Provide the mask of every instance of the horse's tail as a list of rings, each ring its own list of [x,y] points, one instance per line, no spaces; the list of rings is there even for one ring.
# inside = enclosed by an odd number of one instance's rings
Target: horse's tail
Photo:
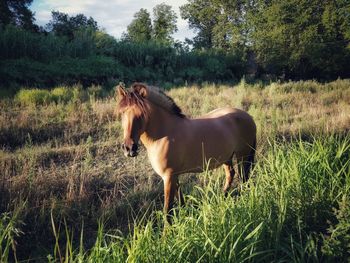
[[[256,143],[256,137],[255,137],[253,142],[251,148],[249,156],[249,160],[251,163],[251,168],[252,170],[255,162]]]
[[[244,182],[248,181],[250,172],[253,170],[255,162],[256,143],[256,137],[255,137],[252,144],[250,146],[250,150],[248,156],[246,156],[246,159],[244,165],[244,176],[243,178]]]

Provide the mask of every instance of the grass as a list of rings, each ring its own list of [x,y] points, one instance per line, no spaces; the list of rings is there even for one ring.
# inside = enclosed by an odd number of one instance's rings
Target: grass
[[[181,179],[187,199],[185,208],[176,209],[173,226],[163,227],[162,202],[162,181],[152,171],[143,148],[136,160],[123,158],[118,145],[121,139],[121,126],[114,116],[115,100],[112,96],[99,99],[103,92],[97,87],[91,87],[85,100],[59,100],[41,104],[25,104],[7,100],[0,102],[0,171],[0,209],[3,219],[0,233],[15,233],[5,229],[16,229],[17,234],[5,235],[1,242],[1,251],[7,251],[1,261],[15,261],[15,254],[19,260],[52,261],[128,262],[151,261],[172,262],[201,260],[206,262],[243,261],[345,261],[349,259],[349,168],[350,80],[339,80],[329,83],[321,84],[314,81],[262,84],[248,84],[244,81],[233,87],[221,85],[194,86],[172,89],[167,92],[189,116],[197,116],[219,107],[230,105],[246,110],[254,117],[258,127],[258,161],[251,182],[243,187],[240,198],[225,198],[221,192],[224,174],[220,169],[195,176],[185,174]],[[59,93],[69,88],[57,89]]]
[[[0,261],[2,262],[6,262],[9,257],[9,255],[11,250],[11,248],[14,253],[14,258],[17,262],[16,253],[16,239],[20,234],[24,233],[18,228],[21,222],[18,218],[18,213],[20,209],[15,210],[12,214],[6,212],[1,214],[0,221]]]
[[[85,90],[83,89],[81,85],[76,85],[72,87],[62,86],[56,87],[51,90],[39,89],[36,88],[32,89],[20,89],[18,93],[16,94],[15,99],[16,102],[24,106],[48,105],[54,103],[61,103],[65,104],[69,102],[83,102],[88,100],[88,98],[92,99],[104,97],[103,96],[105,92],[104,92],[101,86],[92,86]]]
[[[350,213],[350,161],[350,137],[341,138],[336,136],[331,136],[323,139],[315,138],[308,142],[298,141],[287,144],[272,142],[270,150],[260,158],[250,183],[244,186],[241,196],[235,198],[225,197],[222,191],[223,172],[204,172],[201,179],[206,182],[205,186],[196,186],[186,197],[186,206],[176,210],[172,225],[163,226],[164,221],[161,213],[155,212],[148,218],[139,218],[128,236],[104,233],[100,228],[95,245],[85,253],[80,250],[67,252],[67,261],[110,262],[253,262],[327,262],[336,260],[344,263],[349,257],[350,226],[348,218],[343,217]]]

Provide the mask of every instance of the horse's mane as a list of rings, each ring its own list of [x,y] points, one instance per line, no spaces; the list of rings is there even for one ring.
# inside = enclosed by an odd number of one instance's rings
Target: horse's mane
[[[186,116],[182,112],[181,108],[176,104],[172,98],[165,94],[162,90],[157,87],[138,83],[134,83],[131,88],[131,91],[127,92],[125,96],[120,100],[119,104],[119,108],[128,106],[135,105],[146,115],[148,111],[148,106],[146,100],[151,102],[160,107],[168,112],[173,114],[183,119]],[[145,98],[139,94],[136,87],[141,86],[147,89],[147,95]]]

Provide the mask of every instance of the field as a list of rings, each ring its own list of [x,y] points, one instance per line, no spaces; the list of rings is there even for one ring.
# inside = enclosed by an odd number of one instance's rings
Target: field
[[[174,88],[167,91],[187,116],[198,116],[216,108],[229,105],[246,110],[254,117],[258,128],[257,162],[250,181],[242,186],[241,196],[223,196],[224,170],[219,169],[198,174],[183,175],[180,180],[185,194],[186,206],[176,209],[172,225],[165,225],[162,211],[163,183],[150,166],[143,148],[137,158],[125,158],[120,149],[121,127],[114,113],[116,104],[114,93],[103,91],[99,86],[84,90],[78,86],[57,88],[51,91],[21,90],[15,98],[0,100],[0,262],[16,261],[63,262],[284,262],[347,262],[350,258],[350,80],[338,80],[323,84],[313,81],[247,84],[244,80],[235,85],[208,85]]]

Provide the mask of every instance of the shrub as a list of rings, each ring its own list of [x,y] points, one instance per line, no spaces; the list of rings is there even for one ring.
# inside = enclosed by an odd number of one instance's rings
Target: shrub
[[[270,89],[275,92],[278,93],[284,93],[303,92],[315,93],[318,91],[322,90],[323,86],[323,85],[315,81],[298,81],[296,82],[288,82],[277,85],[274,82],[271,86],[270,84]]]
[[[80,101],[81,102],[86,101],[88,99],[88,95],[86,91],[86,90],[83,89],[81,85],[75,85],[74,87],[73,85],[72,91],[73,95],[72,98],[74,102]]]
[[[322,252],[328,256],[332,256],[335,257],[341,261],[345,262],[348,258],[350,254],[350,220],[349,222],[350,214],[350,203],[349,199],[344,195],[342,199],[339,203],[339,209],[333,209],[337,219],[337,225],[330,225],[328,231],[328,235],[324,235],[324,244],[322,248]]]
[[[52,101],[52,97],[49,91],[48,90],[34,89],[22,89],[17,93],[16,98],[18,102],[24,105],[38,105],[47,104],[51,102]]]
[[[72,99],[73,97],[73,90],[67,87],[57,87],[52,90],[51,90],[50,94],[52,99],[56,102],[62,102],[66,103]]]
[[[16,99],[20,104],[25,105],[42,105],[49,104],[53,102],[58,103],[67,103],[71,101],[78,101],[82,102],[87,100],[89,95],[93,95],[94,97],[101,96],[102,92],[102,88],[98,86],[93,86],[88,92],[82,88],[83,87],[79,85],[77,85],[72,88],[65,87],[63,86],[54,88],[50,91],[41,89],[22,89],[16,94]]]
[[[99,98],[103,97],[103,92],[104,94],[102,87],[100,86],[93,85],[87,89],[88,95],[93,98]]]

